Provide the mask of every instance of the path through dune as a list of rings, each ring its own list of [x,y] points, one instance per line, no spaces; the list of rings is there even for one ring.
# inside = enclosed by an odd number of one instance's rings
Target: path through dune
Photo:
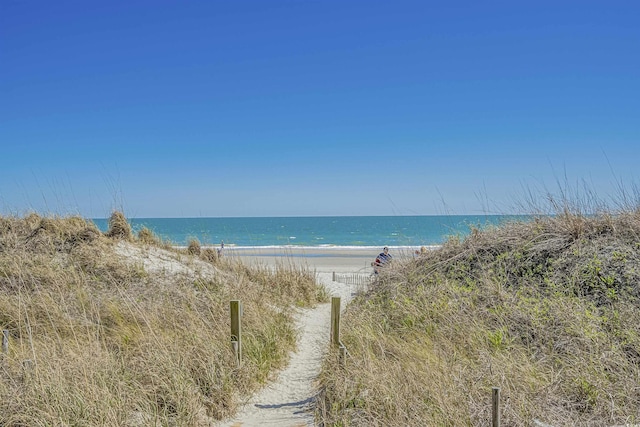
[[[232,419],[220,423],[219,427],[245,427],[262,426],[297,427],[314,425],[313,404],[316,392],[315,381],[321,367],[322,359],[329,347],[331,308],[331,304],[325,303],[312,309],[302,310],[298,316],[297,323],[300,333],[297,352],[292,355],[288,367],[281,371],[275,381],[269,384],[249,400]],[[356,286],[333,282],[331,273],[317,273],[318,279],[328,290],[331,296],[340,296],[343,309],[356,291]]]

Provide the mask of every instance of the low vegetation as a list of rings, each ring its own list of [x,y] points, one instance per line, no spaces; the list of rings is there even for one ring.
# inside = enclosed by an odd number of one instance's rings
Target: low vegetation
[[[109,222],[109,230],[103,234],[90,222],[78,217],[48,218],[34,214],[21,218],[0,216],[0,327],[8,332],[8,348],[0,356],[0,426],[92,425],[111,426],[138,426],[159,425],[192,426],[207,425],[234,412],[240,400],[267,380],[274,371],[284,365],[295,345],[296,334],[290,306],[310,306],[326,298],[309,271],[282,265],[275,269],[248,267],[232,260],[219,259],[214,251],[194,245],[183,251],[172,250],[148,229],[142,229],[135,237],[123,214],[115,212]],[[230,343],[229,300],[241,299],[243,304],[243,364],[237,367]]]
[[[621,213],[590,215],[568,212],[481,230],[474,229],[466,239],[452,238],[439,249],[396,264],[378,276],[369,291],[355,298],[342,317],[341,339],[347,349],[346,363],[341,363],[336,350],[327,356],[320,378],[321,389],[316,412],[318,423],[327,426],[490,426],[492,387],[501,388],[503,426],[610,426],[640,424],[640,211],[628,209]],[[183,250],[173,249],[146,228],[134,235],[122,214],[114,213],[105,234],[83,218],[0,217],[0,327],[8,332],[8,346],[0,355],[0,426],[96,425],[111,426],[204,426],[234,413],[241,398],[247,396],[286,363],[296,339],[290,307],[307,307],[327,299],[309,271],[284,263],[275,268],[251,267],[223,257],[194,240]],[[236,366],[230,343],[229,299],[243,301],[243,365]]]
[[[491,424],[491,387],[501,388],[503,426],[594,426],[637,425],[640,421],[640,210],[628,210],[622,213],[591,216],[567,212],[526,222],[517,222],[486,230],[475,230],[465,239],[451,238],[442,248],[397,265],[380,276],[368,292],[356,298],[343,315],[342,340],[349,354],[343,367],[334,352],[326,360],[321,377],[322,391],[316,415],[325,426],[478,426]]]

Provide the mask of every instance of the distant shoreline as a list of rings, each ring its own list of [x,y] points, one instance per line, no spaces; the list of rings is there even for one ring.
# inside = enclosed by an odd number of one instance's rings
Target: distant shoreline
[[[339,245],[320,245],[316,246],[308,245],[266,245],[262,246],[258,245],[238,245],[225,243],[224,250],[239,251],[245,251],[256,250],[260,251],[277,250],[291,250],[297,252],[302,251],[317,252],[328,251],[326,252],[343,251],[381,251],[384,246],[361,246],[347,245],[343,246]],[[421,245],[386,245],[390,250],[403,251],[419,250]],[[201,244],[201,248],[219,249],[220,245]],[[422,245],[429,249],[436,249],[442,246],[438,244],[433,244],[429,245]],[[171,245],[175,248],[180,249],[186,249],[187,245]]]
[[[300,266],[308,267],[319,272],[363,273],[370,274],[372,270],[371,263],[382,250],[382,247],[365,246],[361,247],[347,246],[332,246],[328,247],[308,246],[225,246],[223,253],[226,258],[240,260],[245,263],[272,266],[291,263]],[[420,247],[412,246],[389,246],[390,252],[396,259],[405,259],[413,256]],[[426,247],[432,250],[438,248],[438,244]],[[202,246],[217,250],[220,246]]]

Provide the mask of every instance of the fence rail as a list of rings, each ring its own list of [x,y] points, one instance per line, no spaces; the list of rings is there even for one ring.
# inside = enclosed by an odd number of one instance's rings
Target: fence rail
[[[354,273],[342,274],[333,272],[333,281],[350,285],[356,285],[359,291],[364,291],[372,281],[372,277],[370,274],[358,273]]]

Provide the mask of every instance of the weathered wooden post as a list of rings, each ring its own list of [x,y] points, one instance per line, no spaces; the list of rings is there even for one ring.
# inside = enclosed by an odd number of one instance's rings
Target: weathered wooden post
[[[22,366],[22,376],[23,382],[27,382],[30,381],[33,375],[33,369],[34,365],[32,360],[31,359],[27,359],[23,361]]]
[[[242,303],[238,300],[231,300],[230,303],[231,329],[231,337],[232,345],[238,366],[241,364],[242,358],[242,338],[241,327],[242,307]]]
[[[236,367],[240,367],[239,350],[238,341],[236,340],[232,340],[232,347],[235,360],[236,364]]]
[[[496,387],[492,387],[492,427],[500,427],[500,388]]]
[[[334,270],[332,277],[332,281],[335,282],[336,280],[336,273]]]
[[[340,346],[340,305],[341,301],[340,297],[332,297],[331,310],[331,343],[336,346]]]
[[[347,356],[346,346],[343,345],[345,344],[340,343],[339,348],[339,358],[340,364],[342,367],[346,366],[346,354]]]
[[[9,341],[9,331],[7,330],[3,330],[2,341],[2,352],[3,354],[7,354],[8,353]]]

